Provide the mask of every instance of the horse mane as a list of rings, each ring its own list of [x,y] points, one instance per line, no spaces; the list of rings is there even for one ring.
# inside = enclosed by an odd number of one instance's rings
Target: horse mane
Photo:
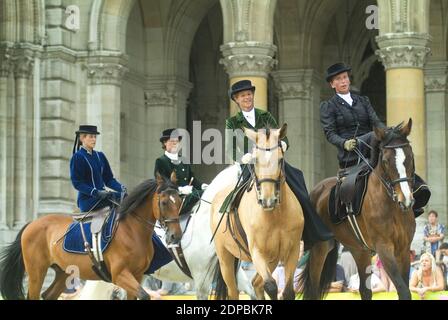
[[[389,127],[385,129],[385,134],[384,138],[380,141],[374,134],[371,144],[372,149],[369,162],[372,168],[375,168],[377,165],[379,160],[380,148],[381,146],[388,145],[391,141],[396,140],[401,140],[404,142],[408,142],[407,138],[400,132],[403,127],[404,123],[403,122],[393,127]]]
[[[143,182],[133,189],[131,193],[124,199],[120,207],[120,215],[119,220],[123,219],[131,212],[132,212],[138,208],[146,198],[146,197],[155,193],[157,189],[157,183],[155,179],[148,179]]]

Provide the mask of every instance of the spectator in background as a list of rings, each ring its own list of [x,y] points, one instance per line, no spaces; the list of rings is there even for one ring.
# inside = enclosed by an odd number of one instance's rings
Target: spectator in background
[[[444,282],[445,286],[444,290],[448,290],[448,243],[442,243],[439,248],[436,252],[436,263],[442,270],[442,272],[444,276]]]
[[[281,299],[286,283],[285,270],[284,265],[281,261],[273,272],[272,275],[277,284],[278,292],[278,299]],[[295,269],[293,280],[293,287],[295,291],[298,285],[297,281],[298,281],[299,276],[303,269],[297,268]]]
[[[420,266],[418,270],[413,273],[411,278],[409,287],[412,292],[417,292],[423,300],[427,291],[431,292],[442,291],[444,288],[444,282],[443,275],[441,269],[437,267],[434,257],[429,253],[424,253],[420,258]]]
[[[340,257],[339,263],[342,267],[344,271],[344,276],[347,282],[348,282],[350,278],[354,275],[358,273],[356,263],[352,255],[348,249],[349,248],[343,247]]]
[[[444,239],[445,227],[443,224],[438,223],[438,214],[435,210],[431,210],[428,215],[428,222],[424,228],[424,242],[427,253],[431,253],[432,256],[435,256],[437,250],[442,243],[443,239]]]
[[[334,293],[343,292],[345,287],[347,286],[344,270],[342,266],[338,264],[337,263],[336,268],[335,277],[333,282],[331,282],[329,290],[330,293]]]

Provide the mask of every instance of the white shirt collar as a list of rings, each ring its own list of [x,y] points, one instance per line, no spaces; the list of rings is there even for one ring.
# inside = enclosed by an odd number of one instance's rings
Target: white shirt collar
[[[93,149],[92,151],[90,151],[86,148],[83,146],[80,147],[82,148],[90,155],[94,154],[93,153]]]
[[[353,103],[353,100],[351,96],[350,92],[346,94],[343,94],[337,93],[339,97],[340,96],[343,100],[344,99],[351,107]]]
[[[178,161],[178,153],[172,154],[174,153],[170,153],[167,151],[165,151],[165,154],[169,159],[174,161]]]
[[[242,111],[243,115],[248,122],[253,126],[255,127],[255,108],[252,108],[252,110],[247,112],[243,110]]]

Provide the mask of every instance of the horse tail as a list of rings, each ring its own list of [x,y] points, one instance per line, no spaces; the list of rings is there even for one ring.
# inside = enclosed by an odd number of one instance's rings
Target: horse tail
[[[23,281],[25,274],[25,267],[22,254],[21,238],[23,232],[28,225],[27,223],[19,232],[14,242],[7,246],[1,254],[0,257],[0,293],[5,299],[12,300],[25,300],[25,295],[23,285]]]
[[[214,269],[213,283],[215,287],[215,293],[214,295],[216,300],[228,300],[228,289],[226,284],[222,276],[221,268],[220,267],[219,261],[217,258],[216,261],[213,271]],[[236,281],[237,281],[237,277],[236,276],[239,266],[240,261],[239,259],[235,259],[234,266],[234,272]]]
[[[313,281],[312,274],[313,270],[315,267],[312,263],[315,255],[322,255],[321,250],[317,250],[312,248],[304,269],[299,278],[299,286],[300,290],[303,294],[303,300],[318,299],[323,299],[328,292],[330,288],[330,284],[334,281],[338,256],[339,243],[334,239],[334,244],[333,248],[328,253],[325,259],[322,270],[320,274],[320,282],[318,288]]]

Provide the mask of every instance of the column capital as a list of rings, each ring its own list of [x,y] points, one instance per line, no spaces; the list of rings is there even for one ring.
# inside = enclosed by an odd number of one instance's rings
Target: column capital
[[[88,58],[85,65],[85,69],[87,70],[87,75],[90,85],[112,85],[121,86],[122,81],[125,75],[128,71],[127,65],[128,57],[120,52],[101,51],[103,52],[96,52],[99,54]]]
[[[429,61],[425,66],[424,70],[425,76],[425,92],[445,92],[447,89],[448,66],[448,62],[444,61]]]
[[[252,41],[246,41],[244,42],[232,42],[225,44],[220,47],[223,57],[220,62],[224,67],[230,78],[250,76],[268,78],[268,75],[277,63],[277,59],[272,58],[277,50],[276,46],[272,44]]]
[[[283,100],[300,99],[306,100],[311,98],[312,89],[313,83],[322,80],[316,72],[312,69],[294,69],[290,70],[282,70],[276,71],[272,73],[278,97],[282,101]]]
[[[153,77],[147,79],[146,83],[145,96],[145,105],[149,107],[170,106],[175,107],[177,99],[180,95],[189,97],[188,96],[193,86],[189,81],[175,77]]]
[[[89,80],[89,84],[94,85],[99,85],[108,84],[120,86],[123,78],[128,69],[124,66],[120,64],[116,63],[91,63],[86,66],[88,78]]]
[[[426,61],[427,56],[431,49],[427,46],[431,38],[428,34],[413,33],[409,32],[407,33],[391,33],[376,37],[376,40],[380,49],[376,51],[386,70],[397,68],[415,68],[422,69]]]

